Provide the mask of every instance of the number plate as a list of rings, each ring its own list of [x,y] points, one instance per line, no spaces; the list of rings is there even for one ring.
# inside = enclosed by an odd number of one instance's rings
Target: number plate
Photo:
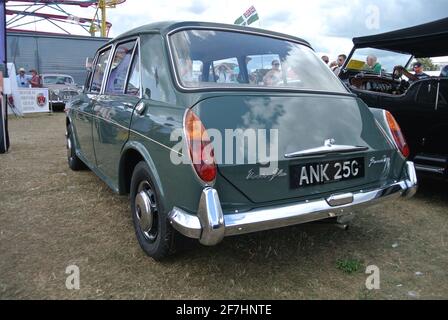
[[[364,177],[365,173],[364,166],[364,158],[357,158],[353,159],[347,160],[310,163],[301,165],[294,165],[290,166],[290,188],[295,189],[308,186],[355,179]]]

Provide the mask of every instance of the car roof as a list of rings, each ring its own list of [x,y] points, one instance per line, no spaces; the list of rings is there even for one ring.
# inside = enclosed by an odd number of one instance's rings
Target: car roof
[[[110,41],[102,47],[105,47],[120,40],[141,34],[148,33],[159,33],[164,36],[177,29],[199,28],[222,29],[233,31],[249,33],[255,33],[273,37],[282,38],[292,41],[297,42],[312,48],[310,44],[306,40],[293,36],[268,30],[244,26],[228,24],[193,21],[165,21],[163,22],[157,22],[145,25],[135,28],[120,35]]]

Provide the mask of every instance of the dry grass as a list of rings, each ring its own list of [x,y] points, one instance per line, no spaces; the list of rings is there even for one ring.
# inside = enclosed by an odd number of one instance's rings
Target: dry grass
[[[345,232],[331,225],[312,224],[226,239],[221,245],[209,248],[194,243],[181,253],[164,263],[157,263],[146,257],[140,249],[134,236],[127,197],[115,195],[91,171],[71,172],[65,163],[64,114],[34,116],[10,121],[12,147],[9,154],[0,156],[0,298],[7,299],[23,298],[64,299],[93,298],[128,298],[143,299],[172,298],[248,299],[253,298],[296,299],[375,299],[448,298],[448,207],[447,184],[430,180],[422,181],[419,194],[412,201],[392,203],[369,209],[357,218],[349,231]],[[71,264],[79,265],[81,274],[81,288],[78,292],[65,289],[65,268]],[[374,264],[381,269],[381,290],[369,292],[365,287],[365,267]],[[337,262],[343,260],[361,262],[361,270],[348,274],[338,269]]]

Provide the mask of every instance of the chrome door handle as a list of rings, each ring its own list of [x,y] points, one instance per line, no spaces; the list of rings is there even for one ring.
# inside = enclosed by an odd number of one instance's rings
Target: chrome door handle
[[[139,102],[135,108],[135,112],[139,115],[142,115],[146,109],[146,105],[142,102]]]

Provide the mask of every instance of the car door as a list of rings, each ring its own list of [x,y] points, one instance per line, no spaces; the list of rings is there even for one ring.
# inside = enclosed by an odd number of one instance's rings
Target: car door
[[[436,114],[435,109],[438,85],[438,81],[434,79],[426,79],[421,81],[419,88],[415,97],[415,104],[411,105],[410,111],[406,113],[404,119],[404,126],[410,129],[404,134],[408,134],[411,142],[414,142],[414,146],[410,145],[414,154],[421,153],[427,136],[433,123],[436,119]]]
[[[404,96],[400,97],[386,96],[382,97],[380,101],[382,107],[390,111],[397,120],[410,147],[411,151],[412,157],[422,152],[422,148],[425,136],[434,120],[434,109],[436,102],[438,80],[432,79],[425,79],[412,84]]]
[[[119,43],[115,47],[113,58],[109,68],[108,75],[102,93],[95,102],[94,107],[95,117],[93,137],[97,166],[108,183],[114,187],[117,185],[118,177],[118,166],[122,148],[129,136],[129,128],[134,107],[136,106],[140,99],[140,65],[138,39],[134,39]]]
[[[448,130],[448,79],[444,78],[437,79],[437,89],[438,95],[436,101],[432,106],[428,104],[428,107],[431,111],[431,117],[429,120],[428,128],[425,134],[423,148],[426,154],[440,155],[447,156],[448,154],[448,143],[446,137]]]
[[[75,110],[73,119],[78,149],[85,161],[92,166],[96,166],[96,161],[92,137],[92,127],[94,120],[94,113],[93,109],[98,96],[101,91],[102,84],[111,49],[111,47],[108,47],[98,53],[91,76],[91,80],[83,95],[81,95],[75,104],[73,110]]]

